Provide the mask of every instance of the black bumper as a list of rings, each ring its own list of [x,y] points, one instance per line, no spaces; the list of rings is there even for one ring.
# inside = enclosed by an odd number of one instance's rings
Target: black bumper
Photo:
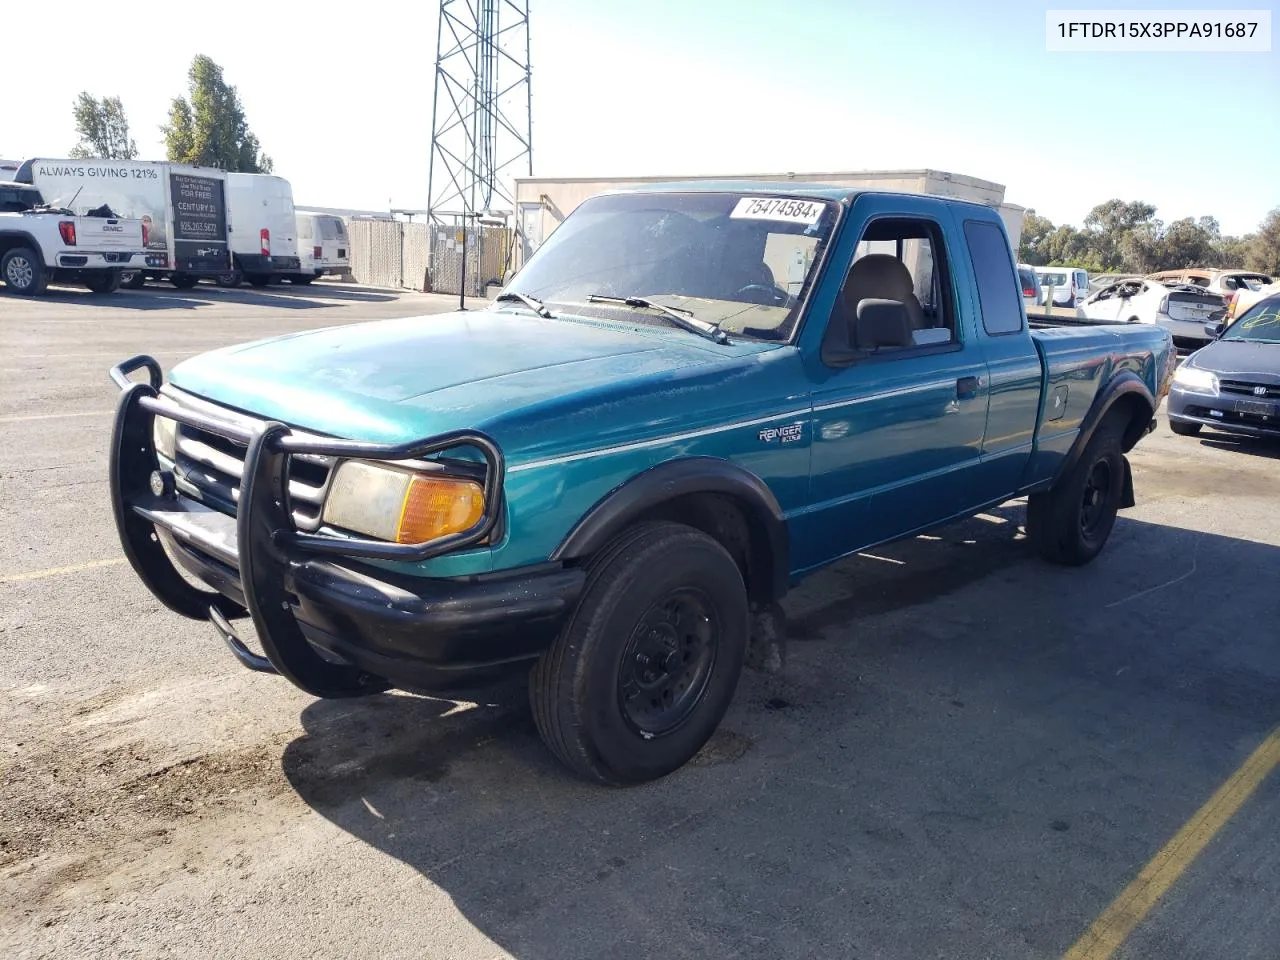
[[[370,564],[367,559],[423,559],[481,541],[494,529],[502,496],[502,458],[495,444],[482,434],[454,434],[400,446],[360,444],[298,436],[277,422],[247,434],[244,424],[216,421],[158,394],[159,368],[148,358],[139,358],[113,370],[115,379],[126,384],[116,416],[111,457],[111,496],[122,547],[138,575],[163,603],[188,617],[211,620],[246,667],[280,673],[316,696],[355,696],[393,686],[441,692],[477,685],[531,661],[550,643],[581,593],[583,570],[554,563],[465,579],[408,577]],[[284,483],[290,453],[404,460],[464,444],[478,446],[486,457],[486,514],[472,530],[427,544],[403,545],[303,533],[295,529]],[[152,445],[152,421],[157,413],[247,444],[236,517],[174,492],[172,483],[150,484],[157,462]],[[251,617],[265,656],[254,655],[235,635],[230,620]],[[145,364],[152,383],[127,384],[126,373]],[[179,574],[174,561],[210,589],[197,589]]]

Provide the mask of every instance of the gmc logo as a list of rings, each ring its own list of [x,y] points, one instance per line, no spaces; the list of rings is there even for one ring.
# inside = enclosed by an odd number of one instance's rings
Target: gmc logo
[[[123,227],[121,226],[108,224],[103,226],[103,232],[123,232]]]

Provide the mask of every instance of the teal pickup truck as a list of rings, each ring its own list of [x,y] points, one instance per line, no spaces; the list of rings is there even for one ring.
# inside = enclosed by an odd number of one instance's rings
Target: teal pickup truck
[[[577,207],[485,309],[328,328],[209,352],[175,366],[167,383],[153,358],[136,356],[111,370],[121,392],[111,453],[111,496],[121,542],[139,578],[172,610],[211,622],[246,667],[279,674],[318,698],[369,695],[391,688],[449,695],[514,671],[526,673],[536,724],[551,751],[579,775],[612,784],[637,783],[669,774],[695,755],[718,725],[785,592],[806,574],[856,552],[1028,495],[1027,536],[1045,558],[1068,565],[1089,562],[1105,545],[1119,509],[1135,503],[1126,453],[1151,429],[1177,362],[1169,334],[1157,326],[1030,327],[1004,225],[992,208],[949,199],[783,183],[666,184],[598,196]],[[237,637],[233,620],[251,618],[261,654]]]

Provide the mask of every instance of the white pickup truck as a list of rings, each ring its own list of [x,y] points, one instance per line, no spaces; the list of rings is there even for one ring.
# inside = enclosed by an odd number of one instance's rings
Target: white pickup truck
[[[121,269],[143,259],[143,229],[141,220],[117,218],[109,210],[91,211],[92,215],[76,216],[61,207],[48,205],[37,188],[16,182],[0,181],[0,280],[13,293],[29,296],[42,295],[50,282],[75,284],[82,283],[95,293],[113,292],[119,286]]]

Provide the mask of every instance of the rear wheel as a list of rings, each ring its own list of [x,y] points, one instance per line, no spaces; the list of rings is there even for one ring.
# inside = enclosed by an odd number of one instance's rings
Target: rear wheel
[[[121,276],[120,284],[124,289],[135,290],[142,289],[145,285],[146,277],[143,271],[139,270],[127,270],[121,271],[120,278]]]
[[[1067,565],[1084,565],[1100,553],[1113,528],[1123,493],[1125,465],[1122,449],[1123,420],[1112,415],[1099,426],[1077,462],[1050,491],[1032,495],[1028,500],[1027,523],[1028,538],[1044,558],[1052,562]]]
[[[175,273],[170,278],[170,283],[176,288],[184,290],[191,289],[195,287],[197,283],[197,278],[193,276],[181,273]]]
[[[640,783],[668,775],[696,755],[715,730],[732,700],[742,669],[749,633],[749,601],[738,565],[720,543],[696,529],[673,523],[654,523],[630,529],[592,561],[579,605],[553,645],[542,655],[530,676],[530,696],[537,728],[550,750],[581,777],[617,785]]]
[[[218,275],[215,279],[216,284],[221,287],[228,288],[232,288],[240,286],[244,278],[242,273],[238,268],[234,268],[225,274]]]
[[[49,276],[37,252],[28,247],[17,247],[6,252],[0,260],[0,276],[11,291],[24,296],[38,296],[43,294],[47,288]]]
[[[94,272],[87,277],[85,284],[92,293],[99,294],[112,293],[118,289],[121,283],[121,276],[118,270],[109,269]]]
[[[1196,423],[1183,423],[1170,419],[1169,423],[1171,431],[1176,435],[1185,436],[1196,436],[1201,432],[1202,424]]]

